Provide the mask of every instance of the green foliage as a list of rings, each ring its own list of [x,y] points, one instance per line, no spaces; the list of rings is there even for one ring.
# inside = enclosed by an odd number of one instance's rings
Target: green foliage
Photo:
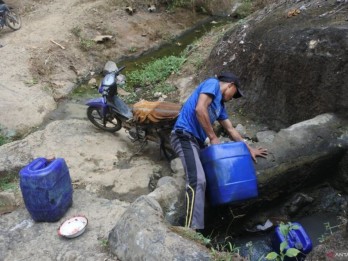
[[[80,38],[80,45],[82,50],[87,51],[93,48],[96,44],[93,40],[88,39]]]
[[[0,177],[0,191],[3,191],[10,190],[14,189],[18,187],[18,177],[17,173],[14,173],[14,172]]]
[[[4,145],[4,144],[9,142],[10,140],[4,133],[3,129],[0,125],[0,146]]]
[[[138,98],[136,94],[132,91],[136,88],[141,88],[143,93],[148,95],[152,95],[156,92],[161,92],[162,94],[166,94],[171,92],[175,90],[175,87],[169,84],[165,83],[165,81],[171,74],[179,72],[182,65],[185,61],[184,57],[170,56],[155,60],[141,67],[141,69],[130,72],[127,76],[127,86],[124,86],[126,90],[132,94],[125,99],[130,103],[135,102]]]
[[[266,255],[265,259],[268,260],[273,260],[282,261],[287,257],[296,257],[300,252],[298,249],[294,248],[288,248],[288,243],[287,241],[280,243],[280,248],[279,254],[275,252],[271,252]],[[291,230],[299,229],[299,225],[295,225],[290,222],[289,222],[285,225],[282,221],[279,226],[279,230],[286,240],[288,236],[288,235]],[[287,247],[288,249],[286,250],[285,254],[284,252]]]
[[[108,239],[104,238],[100,238],[102,239],[99,239],[100,245],[105,249],[107,249],[109,247],[109,243]]]
[[[168,1],[168,0],[166,1],[170,7],[190,7],[194,4],[195,0],[176,0]]]
[[[129,94],[131,95],[126,96],[125,101],[126,103],[131,104],[136,103],[134,102],[138,101],[138,95],[137,97],[136,93],[132,92],[132,93]]]
[[[25,81],[25,85],[26,84],[31,87],[32,86],[38,84],[38,79],[36,78],[32,78],[32,79]]]
[[[251,0],[243,0],[240,6],[237,8],[236,13],[237,18],[239,18],[241,19],[246,17],[252,13],[253,11],[253,4]]]
[[[211,239],[204,237],[202,234],[195,231],[189,228],[183,227],[173,226],[169,228],[174,232],[190,240],[194,241],[198,243],[206,246],[210,244],[211,243]]]
[[[87,51],[91,50],[96,44],[93,40],[84,38],[82,35],[82,29],[78,26],[74,26],[70,31],[72,34],[76,36],[79,40],[80,46],[82,50]]]
[[[80,37],[81,35],[81,31],[82,31],[80,27],[78,26],[73,27],[71,30],[70,30],[72,34],[76,36],[76,37]]]
[[[0,146],[6,143],[7,143],[7,138],[1,134],[0,135]]]
[[[164,94],[167,94],[171,92],[176,90],[176,87],[170,84],[164,83],[160,83],[156,85],[153,90],[152,93],[153,95],[156,92],[160,92]]]
[[[185,60],[185,58],[181,57],[172,56],[168,56],[151,62],[140,69],[132,72],[127,75],[127,89],[134,87],[143,87],[156,84],[162,82],[168,78],[172,73],[177,73],[181,67]]]
[[[127,50],[131,53],[135,53],[137,50],[137,48],[135,47],[131,47]]]
[[[233,261],[236,255],[239,255],[239,250],[240,248],[233,244],[229,242],[223,245],[217,245],[214,250],[214,248],[211,248],[211,251],[212,259],[216,261]]]

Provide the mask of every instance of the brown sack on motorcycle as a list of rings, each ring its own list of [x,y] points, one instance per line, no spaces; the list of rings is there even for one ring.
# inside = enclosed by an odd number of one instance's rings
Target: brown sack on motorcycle
[[[175,119],[178,115],[182,105],[178,104],[169,102],[162,102],[158,101],[154,102],[143,100],[133,105],[133,113],[134,119],[140,123],[157,123],[161,121],[166,121]]]

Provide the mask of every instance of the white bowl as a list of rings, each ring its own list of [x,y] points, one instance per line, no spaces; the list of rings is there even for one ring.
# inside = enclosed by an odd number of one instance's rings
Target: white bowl
[[[85,230],[88,223],[88,219],[84,216],[80,215],[76,216],[74,216],[64,221],[60,226],[58,230],[58,235],[69,238],[74,238],[80,236]]]

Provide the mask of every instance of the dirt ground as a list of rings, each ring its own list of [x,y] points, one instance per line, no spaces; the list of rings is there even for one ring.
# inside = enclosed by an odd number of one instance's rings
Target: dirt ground
[[[206,17],[190,10],[180,9],[171,10],[164,6],[157,6],[156,12],[148,12],[147,4],[142,1],[131,1],[131,6],[137,10],[132,16],[125,11],[128,2],[113,0],[101,0],[97,1],[85,0],[42,0],[28,1],[9,0],[5,2],[14,7],[22,17],[22,28],[14,32],[6,27],[0,31],[0,44],[4,47],[0,48],[1,62],[0,89],[2,93],[0,103],[0,109],[8,112],[0,115],[0,128],[13,135],[22,135],[31,132],[33,127],[39,126],[47,114],[56,108],[56,102],[65,97],[76,87],[77,83],[89,76],[93,72],[102,68],[106,61],[141,55],[145,51],[162,43],[171,40]],[[96,42],[94,38],[107,35],[106,40]],[[9,106],[18,108],[15,110],[7,110]]]

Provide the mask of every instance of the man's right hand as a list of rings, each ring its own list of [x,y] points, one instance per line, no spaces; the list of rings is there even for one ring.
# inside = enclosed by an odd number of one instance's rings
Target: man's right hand
[[[210,140],[210,144],[220,144],[220,141],[218,137],[216,136],[211,139]]]

